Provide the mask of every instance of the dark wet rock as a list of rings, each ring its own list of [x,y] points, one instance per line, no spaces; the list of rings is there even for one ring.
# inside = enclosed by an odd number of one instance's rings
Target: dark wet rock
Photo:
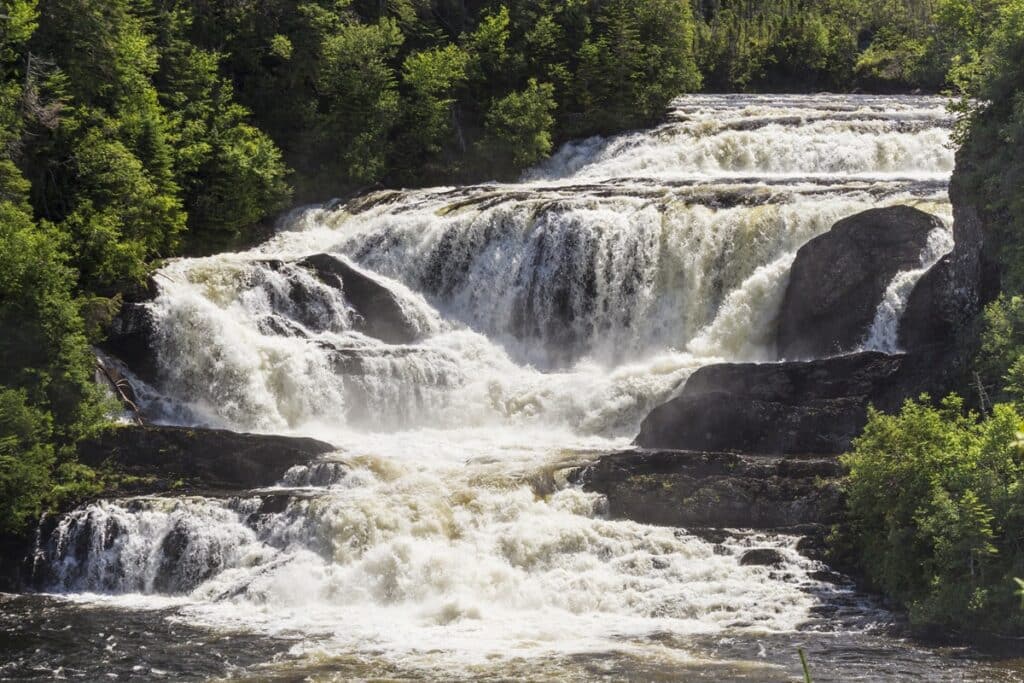
[[[429,356],[432,352],[419,347],[350,347],[334,346],[325,342],[319,345],[330,352],[333,367],[338,374],[356,376],[374,375],[379,372],[380,364],[392,362],[401,363],[404,359]]]
[[[707,542],[715,545],[715,553],[720,555],[720,551],[724,549],[724,542],[734,537],[733,533],[726,529],[714,527],[697,527],[685,529],[687,532]]]
[[[294,499],[294,496],[289,493],[282,493],[263,497],[260,506],[254,515],[264,515],[268,516],[283,513]]]
[[[123,361],[139,378],[148,383],[155,384],[159,375],[159,369],[154,344],[156,333],[155,319],[149,305],[145,303],[125,303],[108,328],[107,337],[99,346],[104,351]]]
[[[864,425],[869,402],[884,408],[897,407],[904,399],[926,389],[923,376],[918,376],[910,370],[927,370],[914,364],[905,365],[904,356],[867,352],[815,361],[765,364],[721,364],[701,368],[689,378],[680,396],[653,410],[643,422],[636,442],[640,447],[770,454],[836,454],[844,452]]]
[[[944,224],[936,217],[905,205],[866,211],[839,221],[826,233],[815,238],[800,248],[795,259],[780,312],[777,342],[779,358],[788,359],[819,358],[859,349],[867,333],[886,289],[898,272],[920,266],[920,255],[927,244],[928,233]]]
[[[26,532],[21,534],[0,534],[0,593],[20,591],[30,581],[33,571],[32,551],[33,545],[33,537],[31,533]],[[52,530],[53,524],[51,520],[47,526]],[[47,519],[43,518],[41,524],[47,523]]]
[[[906,308],[900,320],[898,334],[898,344],[901,349],[912,350],[932,345],[949,343],[958,330],[978,312],[976,295],[972,301],[963,301],[956,295],[959,290],[953,255],[949,254],[941,259],[921,277],[908,298]]]
[[[829,560],[828,554],[830,548],[828,539],[830,528],[822,525],[811,527],[797,531],[802,535],[796,546],[796,550],[801,554],[812,559],[823,561]],[[794,529],[789,532],[798,532]]]
[[[173,526],[161,541],[158,553],[160,558],[160,562],[155,575],[153,586],[156,591],[167,594],[180,592],[184,589],[177,584],[176,569],[185,562],[190,542],[189,530],[180,522]]]
[[[158,426],[132,426],[114,428],[79,445],[79,458],[84,464],[95,467],[109,462],[120,471],[132,475],[184,481],[188,486],[209,489],[247,489],[272,485],[278,482],[289,468],[309,463],[322,455],[337,450],[332,445],[314,439],[237,433],[229,431]]]
[[[744,552],[739,561],[740,566],[765,566],[778,568],[784,566],[787,562],[785,557],[779,550],[771,548],[756,548]]]
[[[824,583],[830,583],[836,585],[850,584],[850,579],[838,572],[826,569],[812,571],[807,574],[810,579]]]
[[[298,325],[285,317],[273,314],[261,316],[257,324],[259,329],[262,334],[274,335],[286,337],[305,337],[309,335]]]
[[[606,495],[610,516],[645,523],[687,527],[720,527],[771,529],[809,524],[829,524],[836,520],[842,509],[841,492],[833,481],[840,476],[840,467],[834,458],[780,458],[708,452],[635,450],[603,455],[597,462],[578,471],[572,479],[582,483],[585,489]]]
[[[159,287],[156,275],[151,275],[142,282],[137,284],[129,285],[124,286],[121,292],[123,300],[130,303],[145,303],[151,301],[156,298],[159,293]]]
[[[1001,276],[995,240],[988,239],[987,235],[992,229],[992,218],[977,204],[977,200],[965,185],[962,167],[970,162],[963,158],[962,150],[957,155],[957,165],[949,184],[949,196],[953,208],[954,224],[953,230],[955,247],[953,252],[958,280],[965,286],[967,295],[971,295],[971,288],[976,288],[979,302],[982,306],[995,298],[1001,290]]]
[[[341,199],[330,202],[324,207],[328,210],[333,210],[342,205],[351,214],[363,213],[379,206],[397,203],[406,196],[403,192],[395,190],[379,190],[360,194],[348,200]]]
[[[179,594],[189,592],[224,569],[225,561],[225,549],[220,539],[206,538],[197,543],[193,542],[195,531],[179,520],[172,528],[161,542],[158,552],[160,561],[153,578],[153,588],[158,592],[164,594]]]
[[[357,330],[388,343],[405,344],[415,341],[419,335],[418,329],[406,316],[397,296],[384,285],[353,267],[345,261],[328,254],[316,254],[302,260],[297,264],[314,272],[322,281],[343,291],[346,299],[360,317],[355,326]]]
[[[998,275],[985,256],[984,226],[979,213],[964,194],[955,177],[949,191],[954,205],[954,250],[937,263],[918,281],[908,300],[906,309],[900,321],[898,342],[901,348],[911,350],[937,345],[950,345],[961,331],[968,328],[985,303],[991,300],[998,291]]]

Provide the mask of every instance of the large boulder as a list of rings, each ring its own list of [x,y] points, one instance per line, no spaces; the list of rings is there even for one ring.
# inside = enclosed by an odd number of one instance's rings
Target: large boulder
[[[825,357],[855,350],[860,347],[870,327],[886,289],[898,272],[918,267],[930,232],[944,226],[939,218],[908,206],[896,206],[863,212],[839,221],[826,233],[817,237],[800,248],[794,262],[780,312],[777,345],[779,358],[792,360]]]
[[[579,471],[573,478],[583,484],[585,490],[601,493],[607,498],[610,516],[644,523],[689,527],[722,527],[768,529],[834,523],[842,509],[842,495],[836,483],[842,469],[834,458],[820,458],[744,456],[730,453],[638,450],[609,454]]]
[[[784,567],[787,561],[785,555],[779,550],[772,548],[756,548],[747,551],[742,555],[739,562],[741,566],[764,566],[777,568]]]
[[[636,442],[640,447],[767,454],[835,454],[845,452],[865,424],[867,407],[872,403],[886,409],[895,408],[906,398],[926,389],[917,373],[909,377],[904,356],[865,352],[815,361],[762,364],[725,364],[702,367],[688,379],[680,396],[653,410],[643,422]]]
[[[317,254],[299,261],[298,265],[313,271],[322,281],[343,291],[346,299],[359,316],[355,325],[355,329],[385,342],[395,344],[406,344],[415,341],[419,335],[418,327],[408,318],[396,294],[373,278],[360,271],[344,260],[328,254]]]
[[[337,449],[329,443],[307,438],[235,433],[230,431],[161,426],[124,426],[111,429],[79,444],[78,453],[80,462],[93,467],[111,463],[121,472],[147,478],[153,477],[183,481],[192,488],[216,490],[232,490],[264,487],[277,484],[291,467],[305,465]]]

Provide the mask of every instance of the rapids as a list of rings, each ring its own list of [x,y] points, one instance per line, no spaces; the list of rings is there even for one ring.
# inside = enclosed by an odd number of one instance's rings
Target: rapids
[[[646,412],[673,395],[693,370],[712,361],[774,359],[775,319],[796,249],[843,217],[876,205],[911,204],[950,219],[946,187],[953,165],[949,114],[938,98],[843,96],[693,96],[679,99],[660,128],[570,143],[516,183],[384,192],[290,212],[273,239],[247,252],[173,261],[158,273],[159,295],[150,307],[157,329],[158,382],[139,386],[143,409],[167,423],[316,436],[339,447],[331,463],[295,469],[273,491],[291,496],[282,512],[258,515],[262,491],[230,498],[140,498],[92,503],[69,514],[39,540],[37,564],[47,576],[48,595],[6,598],[0,611],[40,630],[4,622],[11,635],[0,677],[58,672],[68,678],[213,676],[251,680],[337,677],[790,680],[798,673],[797,646],[807,647],[819,680],[882,677],[882,667],[935,680],[1013,678],[1013,674],[908,645],[887,633],[895,618],[795,550],[798,537],[737,531],[709,541],[684,530],[606,519],[603,498],[566,484],[564,472],[597,453],[627,446]],[[388,291],[415,339],[389,344],[366,333],[357,301],[296,262],[326,252]],[[864,347],[894,351],[897,319],[915,280],[952,245],[948,231],[937,231],[918,270],[901,273],[887,291]],[[70,648],[44,626],[61,620],[110,633],[82,636],[97,647]],[[789,561],[783,570],[739,564],[739,556],[750,547],[777,547]]]

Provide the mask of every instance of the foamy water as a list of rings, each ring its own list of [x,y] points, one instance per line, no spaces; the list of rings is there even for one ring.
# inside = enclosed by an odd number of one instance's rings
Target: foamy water
[[[659,129],[569,144],[518,183],[384,193],[291,213],[277,237],[249,252],[171,262],[161,272],[159,297],[150,305],[158,327],[159,383],[142,392],[144,406],[167,422],[319,437],[337,445],[336,464],[294,469],[278,486],[290,498],[282,513],[258,514],[265,492],[228,499],[140,499],[95,503],[67,516],[43,545],[53,590],[81,605],[152,611],[184,627],[291,642],[262,673],[345,671],[355,675],[588,677],[626,672],[721,671],[725,680],[748,668],[769,676],[794,669],[757,653],[810,632],[865,637],[890,617],[845,586],[822,580],[822,566],[796,553],[797,536],[737,532],[713,542],[687,531],[606,519],[604,498],[567,484],[567,472],[599,453],[627,446],[647,411],[671,397],[697,367],[722,360],[773,360],[777,312],[796,250],[844,216],[872,207],[909,203],[949,219],[946,185],[953,162],[945,104],[934,98],[683,97]],[[358,312],[345,293],[295,262],[318,252],[332,254],[390,291],[416,339],[389,345],[360,331]],[[951,246],[947,231],[934,234],[920,270],[899,275],[886,294],[865,345],[893,351],[898,317],[915,280]],[[784,570],[739,565],[750,547],[776,547],[788,560]],[[844,618],[820,616],[841,602]]]

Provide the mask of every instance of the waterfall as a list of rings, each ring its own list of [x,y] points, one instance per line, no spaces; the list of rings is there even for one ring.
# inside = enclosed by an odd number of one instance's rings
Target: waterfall
[[[395,675],[530,676],[550,657],[564,663],[585,654],[670,659],[673,667],[714,654],[663,645],[709,634],[755,640],[814,626],[823,596],[854,595],[821,579],[821,565],[796,553],[797,536],[737,531],[715,539],[690,531],[608,519],[604,498],[566,484],[566,472],[594,453],[628,446],[648,410],[671,397],[694,370],[712,362],[773,360],[776,319],[796,251],[841,218],[871,207],[911,204],[950,220],[946,187],[953,164],[950,117],[937,97],[695,96],[678,99],[664,124],[651,130],[569,143],[518,182],[382,192],[291,212],[271,240],[246,252],[171,261],[159,271],[159,294],[148,305],[159,372],[138,393],[142,408],[163,423],[318,436],[339,447],[326,461],[293,468],[272,490],[171,499],[140,497],[88,504],[61,519],[40,541],[36,556],[50,590],[82,600],[141,606],[144,596],[166,596],[176,622],[221,632],[296,638],[292,656],[311,661],[401,662]],[[885,295],[866,346],[894,351],[898,318],[915,280],[950,247],[949,231],[936,231],[918,269],[898,276]],[[750,547],[773,548],[788,559],[785,571],[739,563]],[[851,598],[843,628],[866,630],[877,614]],[[268,512],[262,501],[271,494],[286,503]]]
[[[953,248],[952,232],[948,229],[936,229],[929,234],[927,243],[921,254],[919,267],[898,273],[887,288],[879,305],[863,346],[864,350],[873,350],[888,353],[898,353],[898,326],[914,287],[923,275]]]

